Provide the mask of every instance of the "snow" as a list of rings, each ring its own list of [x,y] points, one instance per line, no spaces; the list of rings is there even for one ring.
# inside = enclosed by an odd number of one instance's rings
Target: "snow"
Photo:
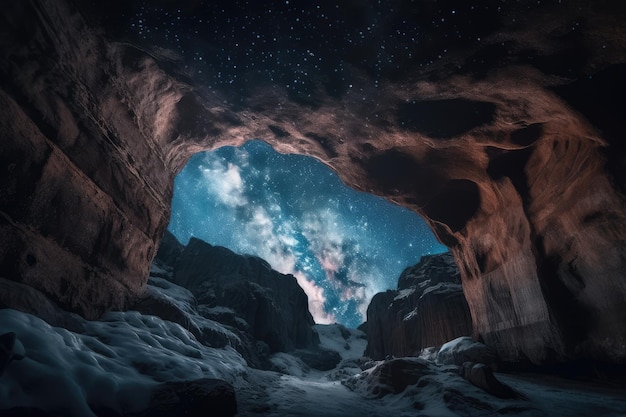
[[[338,351],[343,359],[335,369],[324,372],[310,369],[299,359],[287,353],[276,353],[270,359],[274,370],[250,369],[243,358],[231,347],[220,349],[204,346],[188,331],[177,324],[135,311],[107,313],[100,321],[82,321],[84,331],[77,333],[51,326],[35,316],[9,309],[0,310],[0,333],[15,331],[19,349],[25,351],[25,359],[11,362],[0,379],[0,409],[34,405],[67,417],[94,417],[91,407],[108,407],[119,412],[139,412],[147,405],[152,389],[161,382],[191,380],[207,377],[225,379],[236,388],[240,416],[290,416],[327,417],[353,415],[364,416],[410,416],[435,417],[507,415],[529,417],[603,416],[614,417],[626,415],[626,389],[564,380],[546,376],[496,374],[498,378],[521,394],[519,399],[504,400],[493,397],[458,376],[457,367],[428,361],[429,372],[402,392],[378,398],[368,398],[368,376],[383,362],[372,362],[362,357],[366,344],[364,332],[337,325],[315,325],[322,348]],[[218,323],[204,318],[195,312],[195,301],[188,291],[160,278],[150,277],[150,288],[186,311],[198,327],[212,326],[218,331],[229,332]],[[469,337],[445,343],[441,351],[462,351],[475,344]],[[433,359],[436,351],[431,348],[423,352],[422,359]],[[348,380],[361,382],[347,384]]]
[[[397,296],[394,298],[394,302],[396,300],[400,300],[408,297],[414,293],[416,288],[412,287],[411,288],[403,289],[399,291]]]
[[[489,348],[485,345],[472,339],[471,337],[463,336],[448,342],[441,346],[437,355],[436,361],[440,364],[447,364],[462,365],[465,361],[490,364],[495,361],[495,356]]]
[[[348,329],[339,324],[326,325],[322,324],[318,324],[313,327],[318,333],[320,340],[320,346],[324,348],[338,352],[344,361],[352,361],[362,357],[367,345],[365,333],[356,329]]]
[[[403,317],[403,321],[409,321],[415,318],[418,314],[417,307]]]
[[[157,382],[195,379],[205,377],[220,378],[232,382],[247,372],[245,361],[233,348],[219,349],[209,348],[198,343],[193,336],[179,325],[151,316],[143,316],[136,312],[109,313],[100,321],[85,321],[85,333],[79,334],[51,326],[35,316],[8,309],[0,310],[1,332],[15,331],[27,354],[23,360],[11,363],[0,380],[0,403],[4,408],[37,404],[41,408],[60,410],[67,416],[92,416],[89,406],[107,406],[117,410],[125,409],[136,410],[144,408],[151,390]]]
[[[290,375],[302,378],[308,374],[310,370],[307,365],[303,363],[300,359],[292,355],[285,353],[280,352],[273,355],[270,360],[276,371],[286,375]]]

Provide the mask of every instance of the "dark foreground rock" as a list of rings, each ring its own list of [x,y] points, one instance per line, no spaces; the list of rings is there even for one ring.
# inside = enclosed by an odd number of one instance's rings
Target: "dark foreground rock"
[[[405,269],[398,280],[398,289],[375,295],[367,309],[367,330],[368,344],[365,354],[375,359],[382,359],[388,355],[399,356],[417,355],[421,349],[431,346],[438,346],[453,338],[472,334],[471,315],[460,284],[460,273],[451,254],[447,253],[438,255],[424,256],[417,265]]]
[[[343,384],[352,389],[357,389],[357,387],[365,387],[368,396],[378,398],[391,394],[398,394],[405,390],[408,386],[417,384],[422,377],[434,374],[431,364],[426,361],[415,358],[398,358],[381,362],[369,370],[355,377],[347,379]]]
[[[436,356],[436,361],[438,364],[462,366],[466,362],[482,363],[490,365],[497,363],[497,358],[493,350],[482,343],[475,341],[470,337],[459,337],[441,346]]]
[[[504,399],[516,398],[518,396],[513,389],[496,378],[491,367],[481,363],[465,362],[459,369],[459,375],[474,385],[499,398]]]
[[[308,298],[293,276],[281,274],[273,270],[268,263],[258,257],[239,255],[226,248],[211,245],[198,239],[192,238],[178,259],[174,268],[174,282],[190,290],[196,297],[198,304],[210,307],[226,307],[234,311],[247,325],[252,336],[268,345],[271,351],[289,351],[299,348],[305,348],[317,345],[320,341],[312,328],[314,321],[308,309]]]
[[[204,417],[209,415],[213,417],[233,417],[237,412],[237,405],[235,391],[232,385],[222,380],[208,378],[194,381],[172,382],[163,383],[153,391],[149,405],[145,411],[136,415],[136,417],[170,417],[175,416]]]
[[[82,319],[78,316],[63,309],[56,304],[52,299],[42,292],[30,286],[10,280],[4,278],[0,278],[0,308],[11,308],[20,311],[38,316],[51,325],[64,328],[78,332],[82,330]]]
[[[319,347],[308,349],[300,349],[290,352],[304,363],[311,368],[323,371],[326,371],[334,369],[342,359],[340,354],[336,351]]]

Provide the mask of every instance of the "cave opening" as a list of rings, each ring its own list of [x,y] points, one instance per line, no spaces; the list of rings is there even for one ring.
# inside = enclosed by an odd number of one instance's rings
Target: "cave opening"
[[[416,213],[376,196],[355,190],[345,185],[331,169],[316,159],[301,155],[287,155],[278,153],[269,145],[259,140],[252,140],[239,147],[222,147],[212,151],[195,154],[176,177],[169,230],[183,245],[195,237],[217,246],[224,246],[236,252],[260,257],[281,273],[294,275],[309,298],[309,310],[317,323],[338,323],[354,328],[365,321],[367,307],[375,293],[396,288],[397,278],[404,269],[418,262],[422,255],[447,252],[447,248],[438,241],[425,221]]]

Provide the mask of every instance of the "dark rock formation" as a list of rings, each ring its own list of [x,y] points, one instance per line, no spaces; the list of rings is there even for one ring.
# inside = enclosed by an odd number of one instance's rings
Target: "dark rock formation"
[[[214,307],[220,306],[230,308],[245,321],[252,336],[266,343],[272,351],[288,351],[315,346],[319,341],[312,328],[314,322],[308,310],[308,298],[293,276],[280,274],[272,269],[269,264],[257,257],[239,255],[225,248],[211,245],[198,239],[192,238],[179,257],[174,270],[174,282],[187,288],[194,294],[199,304]]]
[[[299,349],[292,352],[292,354],[298,358],[309,367],[317,370],[326,371],[334,369],[341,361],[342,359],[338,352],[320,347],[309,349]]]
[[[498,380],[493,373],[493,370],[488,366],[482,363],[464,362],[459,369],[459,375],[474,385],[499,398],[506,399],[515,398],[518,396],[512,388]]]
[[[365,390],[370,397],[379,398],[391,394],[397,394],[405,390],[408,386],[417,384],[422,377],[429,375],[433,375],[435,372],[427,361],[416,358],[398,358],[395,359],[383,361],[371,369],[343,382],[345,385],[354,390],[360,388]]]
[[[438,364],[462,366],[465,362],[480,363],[491,365],[496,363],[496,356],[490,348],[482,343],[475,341],[469,337],[460,337],[443,345],[439,350],[436,357],[436,361]]]
[[[160,264],[171,267],[175,266],[184,249],[184,245],[179,242],[173,234],[166,230],[161,240],[155,257],[155,261],[158,261]]]
[[[231,417],[237,414],[237,405],[235,391],[232,385],[224,381],[215,379],[202,379],[194,381],[174,382],[167,382],[160,385],[153,391],[149,405],[145,411],[136,415],[136,417],[169,417],[173,415],[196,417],[209,415],[217,417]]]
[[[422,348],[441,345],[451,339],[472,333],[470,313],[460,283],[460,275],[451,254],[423,256],[418,264],[403,271],[398,282],[398,290],[378,294],[373,297],[367,312],[368,345],[365,354],[375,359],[382,359],[389,355],[398,356],[417,355]]]
[[[92,319],[108,308],[123,308],[145,287],[148,269],[168,219],[173,177],[193,152],[239,143],[261,137],[280,151],[315,156],[337,171],[348,185],[383,196],[423,214],[441,241],[450,247],[459,265],[476,334],[506,359],[528,358],[535,362],[586,358],[626,362],[626,287],[622,284],[626,263],[626,214],[623,191],[625,164],[622,130],[625,49],[624,5],[620,2],[506,2],[497,7],[476,7],[465,23],[463,12],[431,25],[438,12],[430,2],[395,9],[386,21],[392,26],[403,18],[424,28],[419,33],[432,41],[411,43],[414,57],[380,69],[369,47],[351,47],[340,75],[323,65],[317,77],[307,77],[307,89],[299,92],[285,86],[290,74],[277,78],[276,84],[255,83],[254,71],[240,73],[238,90],[216,89],[162,48],[144,49],[110,40],[128,23],[115,20],[128,15],[95,2],[35,0],[28,2],[13,0],[5,4],[0,19],[0,265],[3,277],[37,288],[63,307]],[[75,3],[109,26],[109,39],[86,23]],[[337,11],[357,27],[370,9]],[[206,51],[217,51],[225,45],[207,45]],[[132,7],[131,2],[115,2],[121,7]]]
[[[173,285],[164,279],[151,276],[149,280],[149,285],[146,290],[135,302],[130,305],[131,309],[147,315],[153,315],[178,324],[193,334],[199,342],[207,346],[218,348],[230,346],[239,352],[246,360],[249,366],[256,367],[263,367],[263,355],[256,346],[257,341],[249,334],[248,330],[230,326],[228,320],[215,319],[209,315],[208,319],[224,324],[226,326],[218,326],[211,322],[194,320],[194,316],[202,315],[202,309],[196,305],[195,299],[189,294],[190,302],[185,309],[180,307],[180,302],[176,302],[158,290],[162,288],[167,289]]]
[[[48,297],[40,291],[27,285],[0,277],[0,308],[11,308],[31,314],[36,315],[53,326],[65,328],[72,331],[79,332],[83,330],[82,321],[80,317],[75,314],[66,311],[62,309]]]

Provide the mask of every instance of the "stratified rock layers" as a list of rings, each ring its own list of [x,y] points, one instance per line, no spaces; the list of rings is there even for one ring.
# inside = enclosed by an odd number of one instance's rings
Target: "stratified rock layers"
[[[526,358],[538,362],[579,357],[626,362],[626,214],[623,191],[624,154],[616,134],[620,111],[598,114],[581,100],[587,84],[574,82],[595,74],[618,82],[619,64],[626,61],[626,30],[621,17],[590,6],[565,8],[548,20],[528,15],[524,28],[513,25],[398,81],[382,80],[376,89],[356,71],[353,89],[336,98],[319,93],[315,108],[292,100],[281,86],[260,86],[235,106],[219,93],[197,89],[179,73],[173,60],[123,44],[110,42],[89,27],[77,12],[62,1],[8,2],[1,17],[0,64],[0,275],[42,290],[61,305],[91,318],[110,308],[121,308],[145,285],[150,262],[167,223],[173,178],[192,153],[261,137],[280,151],[312,155],[334,168],[348,185],[381,195],[421,213],[456,257],[476,333],[504,359]],[[571,41],[585,63],[563,74],[553,58],[571,50]],[[565,37],[577,12],[585,16],[576,38]],[[622,102],[600,103],[598,108],[623,108]]]

